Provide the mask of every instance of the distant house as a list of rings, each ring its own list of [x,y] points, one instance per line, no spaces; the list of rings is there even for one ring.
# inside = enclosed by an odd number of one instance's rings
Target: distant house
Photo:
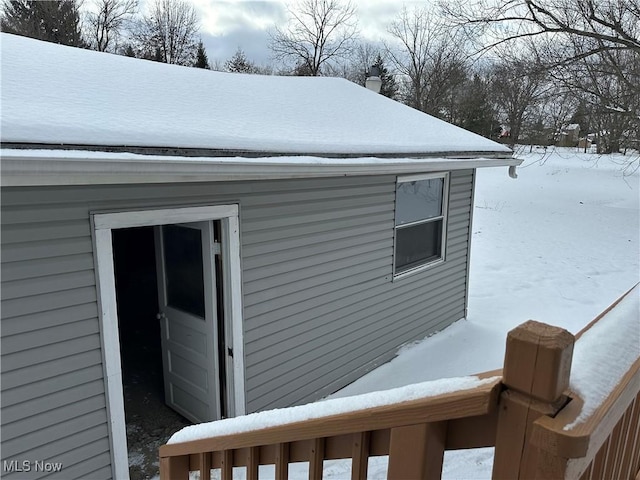
[[[557,141],[557,146],[568,147],[573,147],[577,146],[580,138],[580,124],[569,124],[564,126],[559,133]]]
[[[578,148],[583,149],[587,149],[591,148],[594,143],[595,134],[590,134],[585,137],[579,139],[577,146]]]
[[[466,315],[473,193],[477,167],[519,165],[508,148],[395,102],[342,79],[274,77],[222,73],[163,64],[68,47],[2,34],[2,188],[1,192],[2,250],[2,461],[61,461],[61,478],[128,479],[127,447],[123,374],[131,361],[125,343],[150,363],[144,375],[163,379],[166,404],[194,422],[314,401],[341,388],[393,356],[399,346],[446,327]],[[12,470],[2,478],[38,478],[44,472]]]

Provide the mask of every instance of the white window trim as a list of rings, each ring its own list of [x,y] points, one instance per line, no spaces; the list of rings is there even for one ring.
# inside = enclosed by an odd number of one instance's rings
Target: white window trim
[[[112,229],[206,221],[221,220],[223,224],[222,232],[228,260],[228,278],[225,284],[226,289],[229,293],[233,352],[233,388],[234,400],[233,404],[235,416],[246,414],[243,328],[241,286],[239,223],[239,206],[235,205],[226,205],[149,210],[96,214],[91,215],[97,283],[106,395],[113,478],[129,480],[129,472],[123,390],[113,257]]]
[[[410,224],[417,224],[426,223],[442,218],[442,242],[440,258],[428,262],[424,264],[396,274],[396,253],[397,241],[396,236],[398,228],[404,227],[395,225],[396,212],[394,207],[394,227],[393,266],[393,281],[411,276],[439,265],[446,261],[446,249],[447,235],[450,176],[450,172],[441,172],[439,173],[422,174],[396,177],[396,186],[401,183],[405,183],[439,178],[443,178],[443,184],[442,215],[431,219],[419,220]]]

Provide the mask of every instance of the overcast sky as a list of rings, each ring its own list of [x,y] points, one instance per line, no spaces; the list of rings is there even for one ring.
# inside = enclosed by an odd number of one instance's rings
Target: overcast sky
[[[201,35],[211,62],[219,61],[223,63],[232,56],[239,46],[245,51],[248,59],[259,65],[268,64],[271,59],[271,53],[268,47],[269,33],[276,25],[285,26],[288,16],[286,6],[287,2],[278,0],[225,0],[189,0],[201,14]],[[374,42],[380,41],[385,35],[387,26],[402,8],[403,2],[398,0],[352,0],[356,6],[359,30],[361,39]],[[423,0],[422,2],[406,2],[407,5],[424,5],[429,2]],[[288,4],[295,4],[294,0]]]

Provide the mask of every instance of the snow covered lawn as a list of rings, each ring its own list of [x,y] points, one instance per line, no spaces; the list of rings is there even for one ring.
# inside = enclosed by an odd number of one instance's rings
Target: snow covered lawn
[[[470,300],[467,318],[420,342],[404,347],[396,358],[333,395],[341,397],[440,378],[468,375],[502,367],[507,332],[529,318],[565,328],[575,334],[640,280],[640,174],[624,167],[630,160],[630,156],[583,154],[567,148],[545,151],[541,149],[517,155],[524,160],[515,181],[508,177],[506,168],[479,169],[477,175],[471,258]],[[445,452],[443,479],[490,479],[494,450],[489,448],[469,451]],[[345,474],[335,468],[324,472],[328,478],[342,478]],[[371,470],[372,478],[384,478],[384,465]]]
[[[601,156],[579,153],[572,149],[542,150],[519,154],[524,161],[517,180],[509,179],[506,168],[479,169],[478,173],[474,215],[469,309],[467,318],[424,340],[402,348],[397,357],[332,396],[338,398],[393,388],[448,377],[464,376],[502,367],[506,332],[530,318],[559,326],[576,333],[620,296],[640,280],[640,175],[624,167],[631,159],[627,155]],[[490,478],[493,456],[492,448],[445,453],[443,479]],[[350,478],[349,462],[325,462],[325,478],[335,479]],[[370,459],[370,478],[386,478],[386,459]],[[307,478],[307,465],[292,465],[290,479]],[[274,467],[266,467],[260,472],[269,475]],[[632,308],[638,309],[636,298]]]
[[[340,391],[333,396],[346,396],[440,378],[468,375],[502,367],[507,331],[530,319],[562,327],[575,334],[640,280],[640,174],[622,170],[631,157],[619,155],[604,156],[580,153],[567,147],[552,151],[537,150],[517,155],[524,160],[515,180],[508,177],[506,167],[479,169],[477,174],[471,257],[470,299],[467,319],[456,323],[436,335],[401,350],[399,356]]]

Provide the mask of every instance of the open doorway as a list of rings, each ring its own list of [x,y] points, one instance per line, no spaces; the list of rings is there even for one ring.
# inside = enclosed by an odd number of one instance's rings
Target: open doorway
[[[158,308],[158,294],[154,237],[154,226],[112,230],[114,267],[120,347],[130,478],[136,480],[151,478],[159,473],[157,454],[159,446],[165,443],[173,433],[191,422],[165,404],[161,342],[160,322],[157,318]]]
[[[127,442],[131,406],[125,411],[125,383],[129,392],[139,384],[128,379],[152,381],[143,391],[141,401],[162,398],[150,394],[158,391],[160,371],[164,382],[164,401],[190,420],[198,422],[245,414],[244,352],[242,310],[239,206],[231,204],[98,213],[91,213],[95,254],[101,339],[104,358],[104,376],[109,426],[109,444],[113,459],[112,474],[117,479],[144,478],[148,475],[130,473],[129,458],[135,463],[135,447]],[[184,289],[186,274],[191,280],[194,269],[202,262],[203,292],[210,297],[204,300],[204,317],[200,300],[192,304],[191,287]],[[163,434],[147,427],[149,449],[153,463],[157,457],[156,444],[162,443]],[[178,428],[169,427],[166,415],[154,415],[169,434]],[[160,325],[161,368],[157,359],[157,321]],[[136,358],[141,361],[143,374],[133,375]],[[123,257],[119,275],[116,283],[116,257]],[[154,276],[158,285],[155,299],[151,282]],[[201,260],[191,254],[195,251],[201,251]],[[140,286],[131,283],[129,277],[138,279]],[[154,254],[156,258],[155,273],[151,259]],[[132,315],[123,312],[129,304]],[[140,256],[141,265],[133,267]],[[203,404],[209,409],[197,407]]]

